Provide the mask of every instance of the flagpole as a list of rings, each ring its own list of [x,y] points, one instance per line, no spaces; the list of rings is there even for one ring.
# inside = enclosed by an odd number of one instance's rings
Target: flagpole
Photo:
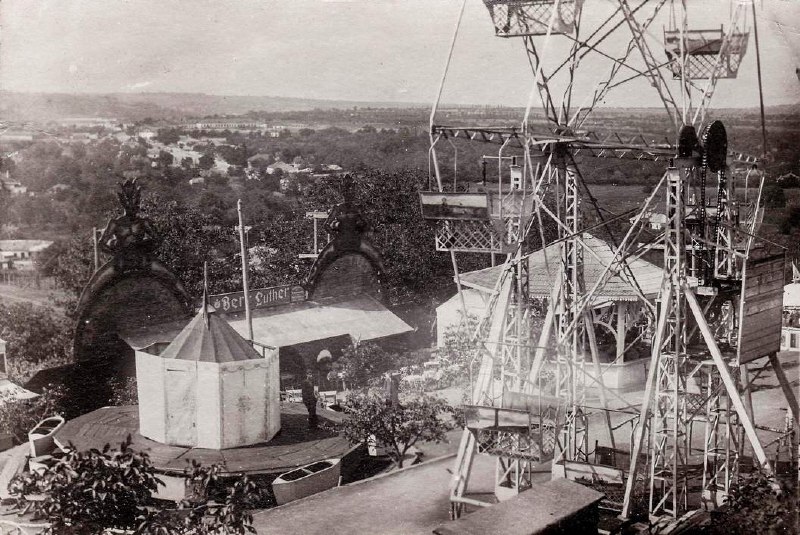
[[[245,315],[248,327],[249,340],[253,342],[253,328],[252,319],[249,296],[248,273],[248,265],[247,248],[245,238],[245,230],[244,225],[241,198],[237,203],[237,207],[239,223],[239,233],[241,249],[242,267],[242,274],[245,310]]]
[[[206,329],[210,328],[210,323],[208,315],[208,276],[207,261],[204,261],[203,272],[203,295],[202,312],[204,320],[206,324]]]

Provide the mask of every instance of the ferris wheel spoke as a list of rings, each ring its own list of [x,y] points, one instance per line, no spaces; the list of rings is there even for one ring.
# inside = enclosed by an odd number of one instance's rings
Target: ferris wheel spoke
[[[530,36],[525,36],[523,39],[528,57],[528,61],[534,76],[534,84],[536,84],[536,89],[539,95],[547,120],[557,126],[559,125],[559,117],[553,100],[548,81],[549,77],[544,74],[543,69],[540,65],[541,60],[535,44]]]
[[[667,112],[673,123],[676,135],[680,125],[678,119],[680,111],[659,67],[644,36],[646,29],[633,17],[632,12],[627,0],[619,0],[620,4],[637,47],[647,67],[647,73],[651,83],[655,88]]]
[[[616,86],[611,84],[624,66],[630,68],[627,62],[631,54],[636,47],[636,40],[632,37],[629,41],[625,51],[621,59],[612,58],[613,62],[609,74],[606,79],[599,82],[595,85],[595,89],[591,97],[591,103],[587,106],[582,106],[574,115],[569,124],[573,125],[573,129],[579,129],[584,123],[598,103],[602,101],[612,88]],[[647,30],[665,4],[667,0],[659,0],[654,9],[651,15],[642,25],[645,31]],[[645,5],[645,1],[633,10],[632,15]],[[624,17],[614,28],[615,29],[625,23]],[[638,75],[647,75],[642,71],[634,69]],[[622,12],[622,7],[618,5],[616,12]]]

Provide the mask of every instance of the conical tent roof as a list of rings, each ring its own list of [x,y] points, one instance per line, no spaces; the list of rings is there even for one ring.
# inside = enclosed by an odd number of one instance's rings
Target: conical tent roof
[[[174,339],[161,355],[163,358],[194,361],[219,363],[257,359],[263,359],[257,351],[223,319],[214,314],[212,307],[207,307],[211,312],[205,313],[201,310]]]

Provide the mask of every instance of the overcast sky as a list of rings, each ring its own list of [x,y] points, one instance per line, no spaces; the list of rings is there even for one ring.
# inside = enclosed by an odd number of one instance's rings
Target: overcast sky
[[[1,0],[0,5],[0,89],[39,92],[190,92],[229,95],[263,95],[370,101],[404,101],[429,103],[434,100],[462,0],[212,0]],[[531,77],[521,40],[495,38],[489,15],[481,0],[468,0],[445,86],[444,101],[459,103],[525,105]],[[794,70],[800,63],[800,3],[796,0],[763,0],[758,15],[766,105],[800,103],[800,84]],[[738,80],[721,80],[714,98],[715,106],[757,106],[757,93],[753,32]],[[705,28],[727,24],[730,4],[738,0],[688,0],[691,26]],[[609,62],[592,53],[581,62],[575,98],[580,103],[608,71]],[[607,106],[658,106],[657,93],[640,81],[608,95]],[[614,6],[612,0],[585,0],[584,28],[595,26]],[[602,46],[616,57],[627,43],[628,31],[624,26]],[[663,57],[661,41],[667,9],[652,27],[649,45]],[[562,37],[553,40],[546,53],[551,62],[563,57],[567,41]],[[747,25],[752,29],[749,7]]]

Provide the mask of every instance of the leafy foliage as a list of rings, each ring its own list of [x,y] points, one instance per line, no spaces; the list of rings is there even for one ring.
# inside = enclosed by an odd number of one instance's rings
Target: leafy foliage
[[[332,373],[340,374],[347,388],[362,388],[372,384],[379,379],[382,375],[393,367],[394,360],[391,355],[375,343],[368,342],[364,343],[354,343],[344,348],[341,355],[332,365]]]
[[[8,373],[13,379],[23,382],[28,379],[39,369],[65,364],[72,360],[72,339],[73,325],[69,320],[52,309],[33,305],[28,303],[15,303],[10,305],[0,304],[0,337],[7,342]]]
[[[125,378],[116,378],[111,381],[112,396],[111,401],[114,406],[123,406],[138,405],[137,382],[135,377],[127,377]]]
[[[140,535],[242,535],[255,532],[252,526],[252,516],[248,509],[260,492],[254,483],[245,477],[237,478],[225,491],[218,504],[207,503],[206,490],[219,482],[219,466],[204,467],[194,462],[186,471],[187,482],[196,493],[176,507],[153,508],[151,496],[163,483],[158,478],[148,455],[132,451],[129,437],[114,451],[107,445],[101,450],[93,449],[86,452],[69,451],[50,468],[16,477],[11,483],[10,492],[18,501],[28,503],[51,524],[45,533],[56,534],[92,535],[104,533],[109,529],[127,530]]]
[[[107,444],[102,451],[94,449],[86,452],[70,451],[52,467],[47,468],[41,473],[34,472],[13,480],[9,491],[23,501],[30,499],[32,494],[45,495],[43,500],[33,502],[34,508],[50,522],[47,533],[60,534],[91,535],[103,532],[105,528],[135,529],[148,514],[145,505],[161,483],[156,476],[148,455],[136,453],[129,448],[130,441],[129,437],[115,452]]]
[[[348,415],[342,425],[343,435],[354,444],[363,442],[374,436],[376,441],[389,447],[391,456],[399,468],[403,466],[403,458],[407,451],[419,441],[440,442],[446,440],[446,433],[454,428],[451,416],[454,412],[452,407],[443,399],[423,395],[399,404],[391,404],[377,394],[350,394],[346,401],[345,409]]]
[[[762,195],[763,201],[766,207],[773,208],[782,208],[786,206],[786,196],[783,188],[775,184],[769,184],[764,187]]]
[[[463,381],[469,378],[471,368],[479,366],[482,346],[473,336],[478,325],[478,318],[470,314],[458,324],[447,328],[444,334],[444,344],[438,354],[441,369],[448,374],[448,382]]]
[[[382,254],[386,270],[385,274],[391,301],[395,303],[410,302],[432,295],[444,295],[452,290],[452,264],[448,255],[441,253],[431,253],[436,229],[422,218],[418,192],[426,187],[427,174],[417,170],[405,170],[389,173],[374,169],[363,169],[353,177],[352,190],[354,194],[353,203],[360,211],[371,227],[370,239]],[[313,184],[305,197],[307,209],[327,209],[343,200],[342,192],[344,188],[341,180],[326,180]],[[459,256],[459,269],[466,271],[487,267],[487,255],[465,254]]]
[[[753,533],[775,534],[780,533],[797,533],[800,501],[796,493],[786,488],[779,488],[763,473],[759,471],[741,477],[737,485],[733,486],[724,507],[711,527],[710,534],[743,535]]]

